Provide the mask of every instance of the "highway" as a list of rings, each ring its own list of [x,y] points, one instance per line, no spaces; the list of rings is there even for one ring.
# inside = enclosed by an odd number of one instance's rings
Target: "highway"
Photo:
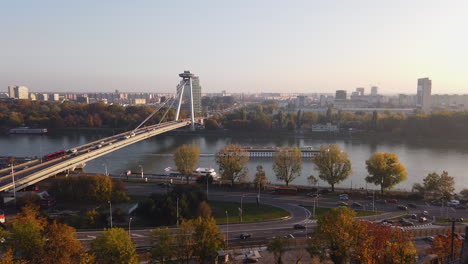
[[[177,121],[172,121],[145,127],[129,132],[127,132],[108,137],[66,150],[65,155],[42,163],[35,160],[29,163],[14,167],[14,173],[12,174],[10,169],[4,169],[0,171],[0,191],[5,191],[12,190],[14,185],[19,189],[29,186],[59,173],[69,170],[73,170],[77,166],[88,161],[129,145],[165,132],[190,125],[190,120],[181,120]],[[13,183],[13,176],[15,183]]]

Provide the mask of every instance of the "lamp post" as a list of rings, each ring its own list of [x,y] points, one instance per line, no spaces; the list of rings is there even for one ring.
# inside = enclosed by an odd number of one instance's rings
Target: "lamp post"
[[[176,224],[177,228],[179,224],[178,219],[179,221],[179,197],[177,197],[176,200]]]
[[[143,167],[144,166],[140,165],[139,166],[141,170],[141,177],[143,180],[144,176],[144,172]]]
[[[105,164],[101,164],[104,166],[105,170],[105,175],[108,176],[109,176],[107,168],[107,165]]]
[[[451,222],[452,223],[451,234],[451,249],[450,254],[452,262],[454,259],[454,243],[455,227],[455,223],[458,222],[463,222],[463,219],[459,218],[449,218],[451,219],[446,219],[447,222]]]
[[[110,200],[108,201],[110,208],[110,224],[111,228],[113,228],[112,213],[112,205]]]
[[[131,216],[129,219],[128,233],[130,238],[131,238],[131,222],[133,218]]]
[[[241,198],[240,203],[241,201],[240,219],[242,224],[243,220],[243,199],[245,195],[242,195]]]
[[[227,220],[227,224],[226,239],[226,248],[228,248],[228,244],[229,228],[229,221],[228,212],[226,209],[225,213],[226,213]]]
[[[12,161],[11,164],[11,173],[12,177],[13,189],[14,200],[15,206],[16,208],[16,186],[14,174],[14,166]]]

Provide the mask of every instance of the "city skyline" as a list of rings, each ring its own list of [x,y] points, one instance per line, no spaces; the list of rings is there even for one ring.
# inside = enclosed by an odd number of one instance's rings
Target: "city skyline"
[[[166,3],[143,1],[137,3],[80,1],[76,3],[62,3],[58,1],[5,3],[0,11],[6,21],[0,28],[5,39],[0,54],[0,86],[4,92],[11,85],[26,86],[37,92],[62,92],[73,91],[86,93],[94,91],[111,92],[117,89],[123,92],[174,92],[178,81],[177,72],[190,70],[202,78],[204,92],[211,93],[220,91],[254,93],[266,92],[333,93],[337,90],[353,91],[356,87],[365,87],[368,93],[371,85],[379,86],[379,94],[416,94],[417,79],[427,77],[433,80],[432,94],[463,94],[468,92],[468,78],[466,65],[468,37],[463,15],[468,6],[465,1],[451,1],[449,5],[434,1],[394,1],[386,3],[368,1],[338,2],[303,1],[291,2],[267,1],[220,3],[215,1]]]

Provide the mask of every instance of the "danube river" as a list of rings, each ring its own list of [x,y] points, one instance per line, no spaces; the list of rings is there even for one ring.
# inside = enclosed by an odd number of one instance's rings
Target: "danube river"
[[[354,138],[315,138],[309,137],[297,138],[289,136],[271,138],[250,136],[214,136],[186,135],[182,136],[166,135],[161,135],[119,150],[87,163],[84,171],[104,173],[105,164],[111,174],[121,174],[128,170],[135,172],[140,172],[140,164],[143,168],[145,173],[164,173],[164,169],[169,166],[174,167],[173,156],[175,149],[183,144],[193,144],[199,146],[201,154],[199,167],[213,167],[218,171],[214,155],[223,145],[235,143],[244,146],[313,146],[318,147],[322,144],[339,144],[344,151],[348,152],[352,163],[353,173],[347,180],[336,186],[340,187],[367,188],[378,188],[373,185],[366,185],[364,178],[367,174],[364,161],[374,152],[392,152],[397,154],[408,170],[408,179],[396,186],[396,188],[410,190],[413,184],[421,181],[430,172],[437,172],[448,171],[450,175],[455,177],[457,191],[468,187],[468,142],[434,142],[430,140],[405,140],[395,139],[391,141],[384,141],[377,138],[370,139]],[[0,156],[39,156],[59,150],[66,149],[92,141],[108,135],[88,133],[83,134],[73,133],[40,136],[36,135],[0,135]],[[271,182],[276,182],[276,178],[272,170],[272,159],[251,159],[248,164],[249,176],[253,180],[257,164],[263,165]],[[312,175],[317,175],[310,160],[305,159],[303,165],[302,175],[291,183],[297,185],[308,185],[307,176]],[[320,180],[320,186],[327,185]]]

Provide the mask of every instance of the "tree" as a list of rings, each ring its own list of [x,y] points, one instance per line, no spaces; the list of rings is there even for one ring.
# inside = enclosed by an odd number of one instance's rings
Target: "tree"
[[[193,145],[185,145],[185,144],[180,147],[176,149],[174,156],[174,161],[178,170],[181,174],[186,176],[187,183],[189,182],[189,178],[193,173],[198,163],[199,159],[200,151],[198,147]]]
[[[13,248],[15,256],[19,256],[19,258],[29,261],[34,262],[39,260],[43,253],[44,240],[43,233],[46,227],[47,223],[46,219],[40,216],[37,207],[27,206],[22,208],[22,211],[15,218],[12,224],[10,237],[7,240],[7,245],[9,245]]]
[[[27,264],[29,263],[25,260],[19,260],[15,261],[14,259],[13,252],[14,251],[10,248],[6,250],[6,251],[0,259],[0,264]]]
[[[244,167],[247,163],[249,159],[249,155],[247,151],[237,145],[225,145],[216,155],[216,161],[219,166],[220,173],[224,179],[231,180],[233,186],[235,181],[239,179],[246,174],[247,169]]]
[[[170,232],[168,228],[162,229],[158,228],[150,231],[151,255],[152,260],[156,261],[163,264],[171,260],[174,256],[174,238]]]
[[[218,122],[214,119],[206,119],[205,122],[205,128],[209,130],[215,130],[219,128],[219,126]]]
[[[412,241],[411,232],[405,231],[396,228],[392,230],[390,239],[387,243],[386,251],[384,252],[383,263],[407,264],[411,264],[415,263],[417,255],[417,251]]]
[[[262,165],[257,165],[256,170],[256,172],[254,180],[255,188],[261,189],[265,187],[268,182],[268,178],[266,176],[265,170],[264,170]]]
[[[317,170],[319,174],[319,178],[325,181],[330,184],[333,192],[334,192],[334,186],[344,180],[350,175],[352,171],[351,167],[351,163],[346,152],[341,151],[340,147],[337,145],[322,145],[318,154],[313,157],[313,161],[315,170]]]
[[[197,212],[197,216],[203,218],[210,218],[212,215],[212,210],[208,203],[206,201],[202,201],[198,206]]]
[[[213,217],[204,218],[198,217],[197,219],[191,220],[194,230],[193,234],[194,248],[194,255],[199,259],[200,263],[209,262],[209,263],[213,262],[217,255],[217,253],[224,245],[224,236],[219,230]]]
[[[127,232],[122,228],[113,228],[109,229],[105,229],[103,233],[91,242],[91,251],[95,254],[97,262],[99,263],[112,264],[110,263],[123,264],[134,264],[138,263],[138,256],[136,253],[136,249]]]
[[[176,234],[175,241],[176,254],[181,262],[182,263],[188,263],[192,259],[194,252],[194,245],[195,243],[192,235],[194,231],[194,227],[190,221],[183,220],[179,227]]]
[[[397,184],[405,180],[407,176],[406,169],[399,161],[397,155],[392,153],[386,153],[376,152],[366,161],[366,165],[369,175],[365,180],[370,183],[374,183],[376,185],[380,185],[382,194],[385,190],[391,188]]]
[[[462,189],[464,190],[460,191],[460,195],[462,195],[462,197],[466,200],[468,200],[468,189]]]
[[[423,183],[424,189],[428,192],[435,194],[439,196],[450,197],[454,191],[455,190],[454,185],[454,177],[448,175],[448,172],[444,171],[440,175],[434,172],[429,174],[423,179]]]
[[[452,233],[451,232],[447,232],[445,236],[439,236],[435,237],[430,249],[429,248],[429,253],[431,254],[435,254],[441,257],[446,256],[451,254]],[[455,259],[457,259],[460,255],[462,245],[463,241],[461,240],[456,236],[454,236],[454,251]]]
[[[278,180],[286,182],[286,186],[296,178],[300,175],[302,168],[302,155],[301,151],[297,148],[281,148],[274,153],[273,158],[273,169],[276,175]]]
[[[288,247],[288,242],[285,238],[281,237],[278,237],[268,242],[267,247],[267,249],[268,251],[273,253],[274,255],[275,260],[275,264],[281,264],[283,263],[282,258],[283,255],[286,250],[287,245]]]
[[[47,241],[44,245],[44,253],[41,260],[45,263],[65,264],[74,263],[79,263],[81,254],[83,253],[82,245],[76,238],[76,231],[74,228],[64,224],[54,222],[47,227],[45,235]]]

